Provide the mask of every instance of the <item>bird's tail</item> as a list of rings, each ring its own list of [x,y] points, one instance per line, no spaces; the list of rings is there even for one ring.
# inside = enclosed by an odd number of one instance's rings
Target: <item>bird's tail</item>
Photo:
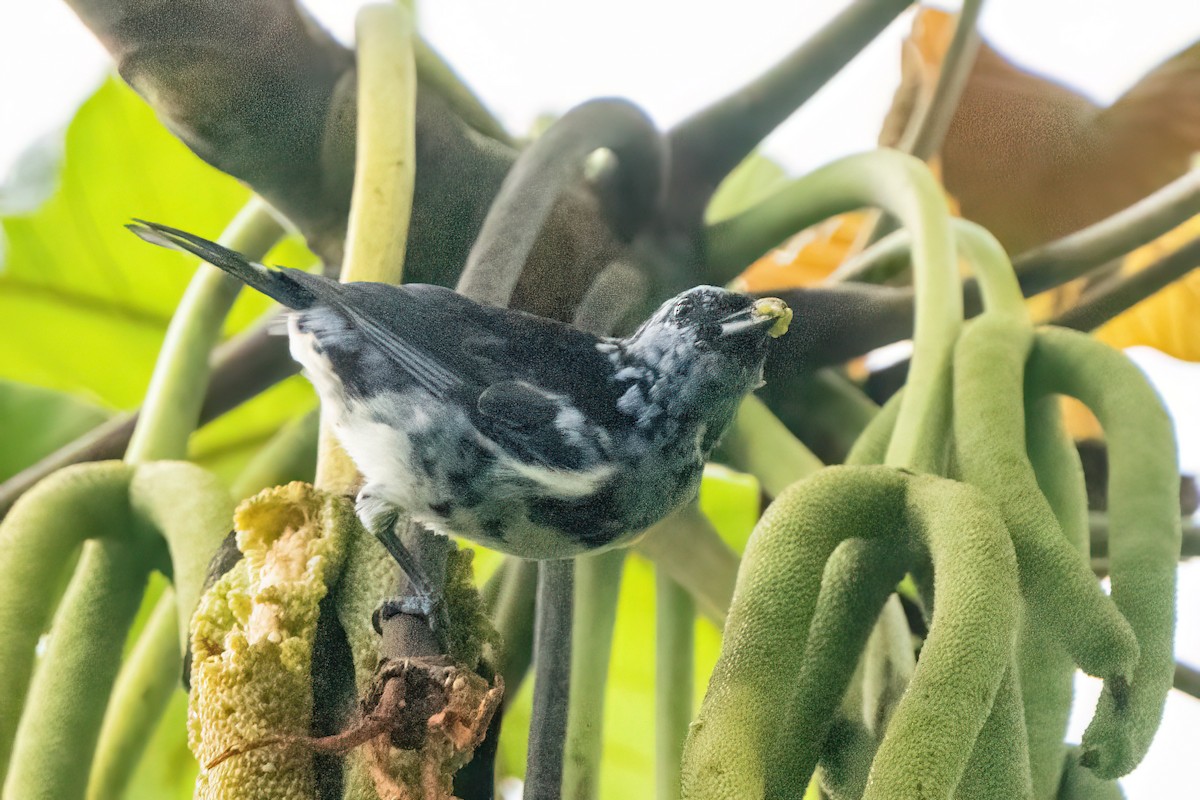
[[[301,285],[283,270],[271,269],[217,243],[171,227],[142,220],[137,220],[125,226],[144,240],[160,246],[192,254],[232,275],[257,290],[286,306],[295,309],[306,309],[316,301],[313,293]]]

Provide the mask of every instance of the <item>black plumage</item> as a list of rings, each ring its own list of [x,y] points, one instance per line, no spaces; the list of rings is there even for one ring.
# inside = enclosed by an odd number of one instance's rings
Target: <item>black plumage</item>
[[[426,285],[345,284],[290,268],[267,268],[207,240],[164,226],[141,222],[129,227],[147,240],[195,254],[294,309],[289,322],[292,351],[316,387],[338,437],[366,479],[359,511],[370,528],[397,507],[432,526],[526,558],[556,558],[616,543],[650,525],[696,494],[705,458],[730,423],[742,398],[760,384],[769,339],[785,331],[791,313],[780,300],[758,300],[713,287],[698,287],[668,301],[629,338],[597,338],[562,323],[511,310],[479,305],[445,288]]]

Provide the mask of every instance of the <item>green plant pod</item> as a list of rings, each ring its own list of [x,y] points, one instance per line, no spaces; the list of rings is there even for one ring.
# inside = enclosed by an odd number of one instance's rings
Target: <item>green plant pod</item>
[[[1029,612],[1027,624],[1050,627],[1085,672],[1106,679],[1127,680],[1138,658],[1138,644],[1131,629],[1110,598],[1104,594],[1089,565],[1063,535],[1054,513],[1041,491],[1026,452],[1023,381],[1026,357],[1034,337],[1031,327],[1022,320],[996,314],[986,314],[969,324],[956,345],[954,378],[955,434],[957,467],[964,479],[989,495],[1001,509],[1017,555],[1022,594]]]
[[[1064,742],[1073,698],[1074,662],[1053,630],[1045,626],[1023,624],[1018,646],[1019,673],[1029,744],[1031,773],[1035,799],[1050,800],[1057,795],[1067,749]],[[1026,446],[1039,486],[1046,497],[1067,540],[1083,559],[1088,557],[1088,514],[1086,488],[1078,451],[1063,424],[1058,397],[1044,397],[1037,387],[1026,385]]]
[[[747,544],[723,637],[721,652],[697,719],[693,722],[683,755],[683,798],[764,797],[768,780],[787,796],[802,796],[816,762],[821,735],[804,729],[801,734],[812,738],[809,759],[780,781],[770,773],[784,766],[769,758],[776,738],[781,734],[779,710],[786,707],[802,665],[826,561],[844,539],[869,532],[890,536],[899,528],[903,504],[904,479],[898,472],[877,468],[830,467],[784,491],[766,511]],[[836,709],[841,693],[833,693],[830,705]]]
[[[795,677],[803,673],[806,643],[826,562],[840,542],[851,537],[917,537],[933,554],[940,598],[930,635],[908,692],[898,707],[872,768],[867,795],[874,798],[911,798],[920,784],[926,796],[950,796],[985,721],[1013,645],[1018,615],[1015,561],[1007,534],[993,507],[978,492],[962,484],[885,467],[830,467],[788,489],[767,511],[752,536],[745,555],[718,662],[684,752],[684,798],[802,797],[816,762],[816,752],[830,718],[826,693],[819,692],[813,708],[791,705],[783,732],[778,723],[778,709],[793,696]],[[796,746],[809,757],[770,758],[779,736],[812,738],[817,744]]]
[[[987,719],[1013,651],[1020,612],[1016,561],[1008,534],[994,505],[974,487],[945,479],[919,475],[908,477],[904,511],[912,536],[918,537],[932,556],[936,602],[927,638],[909,687],[894,712],[871,769],[864,800],[950,797],[961,777],[978,736]]]
[[[97,462],[62,469],[23,495],[0,525],[0,586],[5,598],[0,604],[0,698],[0,780],[5,775],[34,666],[35,650],[39,638],[48,627],[64,567],[71,562],[68,556],[89,537],[123,538],[129,527],[128,488],[134,468],[121,462]]]
[[[1114,779],[1131,771],[1143,758],[1158,727],[1174,671],[1173,647],[1176,569],[1181,547],[1178,464],[1172,422],[1163,404],[1140,370],[1124,355],[1082,333],[1054,328],[1040,329],[1028,365],[1030,381],[1047,391],[1075,396],[1091,409],[1104,428],[1110,463],[1108,486],[1110,532],[1109,555],[1112,599],[1135,632],[1141,654],[1129,685],[1106,683],[1094,717],[1084,736],[1080,762],[1104,779]]]
[[[1033,795],[1028,746],[1020,687],[1018,683],[1014,660],[1010,657],[1011,663],[1005,674],[985,724],[980,732],[962,778],[954,794],[955,800],[993,800],[998,797],[1007,800],[1029,800]]]
[[[834,719],[885,602],[904,573],[905,558],[893,541],[854,538],[843,542],[830,557],[826,567],[808,636],[801,673],[784,711],[784,720],[774,744],[773,764],[797,762],[800,772],[811,771],[818,757],[824,757],[827,726]],[[768,796],[802,790],[802,780],[785,773],[783,782],[776,786],[768,776]],[[866,771],[859,778],[865,782]]]
[[[13,750],[12,767],[5,784],[5,798],[56,799],[84,798],[92,759],[113,684],[121,663],[123,645],[139,607],[152,561],[145,549],[129,535],[116,535],[87,543],[72,582],[58,609],[47,648],[33,680]]]
[[[1062,770],[1062,780],[1056,796],[1060,800],[1124,800],[1125,796],[1117,781],[1100,779],[1090,770],[1080,764],[1080,748],[1071,748],[1067,751]]]
[[[819,774],[821,791],[832,800],[860,800],[866,788],[866,779],[879,742],[860,721],[839,717],[834,720],[823,746]]]
[[[341,573],[349,539],[360,528],[350,501],[297,482],[265,491],[241,504],[233,518],[243,559],[203,595],[192,623],[192,691],[189,701],[189,744],[203,767],[229,748],[245,747],[268,737],[308,736],[312,712],[311,664],[320,602]],[[315,790],[311,750],[277,743],[235,754],[210,769],[202,769],[196,788],[196,798],[278,798],[310,800]]]

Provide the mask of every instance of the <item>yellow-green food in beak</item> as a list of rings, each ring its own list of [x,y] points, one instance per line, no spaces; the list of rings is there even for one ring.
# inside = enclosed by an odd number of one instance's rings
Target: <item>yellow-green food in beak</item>
[[[770,319],[776,320],[767,333],[773,338],[778,338],[787,332],[793,317],[793,312],[783,300],[773,297],[756,300],[752,307],[752,313],[755,320]]]

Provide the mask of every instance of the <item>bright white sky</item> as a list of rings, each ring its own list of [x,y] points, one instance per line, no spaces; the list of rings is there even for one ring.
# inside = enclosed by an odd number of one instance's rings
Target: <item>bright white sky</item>
[[[847,0],[736,0],[606,0],[599,2],[548,0],[438,0],[419,4],[420,26],[427,37],[514,132],[524,131],[542,111],[560,111],[599,94],[625,96],[642,105],[660,125],[669,125],[760,72],[833,16]],[[990,0],[982,15],[982,31],[994,46],[1023,65],[1075,87],[1100,102],[1110,102],[1156,63],[1200,38],[1200,1],[1180,0]],[[95,87],[110,62],[102,49],[62,2],[0,3],[0,177],[33,139],[67,122],[79,100]],[[911,24],[905,15],[767,142],[766,152],[797,174],[844,154],[872,147],[898,76],[898,41]],[[1123,782],[1130,800],[1194,797],[1195,743],[1200,735],[1200,702],[1172,693],[1160,738],[1142,766]],[[1200,371],[1151,352],[1137,355],[1175,411],[1186,468],[1200,470],[1200,421],[1195,398],[1200,396]],[[1200,562],[1184,568],[1178,648],[1181,657],[1200,665]],[[310,0],[305,4],[346,42],[352,37],[354,12],[360,3],[343,0]],[[1098,693],[1093,681],[1082,681],[1071,734],[1077,741]],[[959,5],[949,0],[935,4],[949,8]]]

